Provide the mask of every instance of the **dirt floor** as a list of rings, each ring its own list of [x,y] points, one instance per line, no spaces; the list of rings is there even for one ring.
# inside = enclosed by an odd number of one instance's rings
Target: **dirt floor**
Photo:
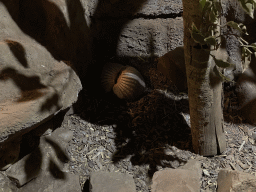
[[[182,165],[186,164],[189,159],[199,159],[202,163],[203,174],[201,187],[202,191],[206,190],[215,191],[217,186],[216,180],[220,169],[227,168],[243,171],[256,175],[256,148],[252,134],[256,130],[253,126],[243,123],[242,118],[237,115],[234,109],[237,104],[236,96],[233,87],[226,84],[224,89],[225,97],[224,106],[225,128],[227,144],[227,149],[223,154],[218,156],[205,158],[193,153],[189,120],[188,97],[186,93],[179,92],[156,71],[156,62],[141,60],[144,65],[138,65],[136,60],[131,65],[135,66],[142,74],[149,90],[138,100],[133,102],[128,102],[119,100],[112,95],[107,95],[101,98],[97,98],[84,94],[84,99],[83,109],[80,114],[67,115],[61,126],[74,131],[74,136],[67,147],[67,151],[71,157],[70,168],[71,172],[80,175],[82,185],[86,182],[91,172],[99,170],[114,171],[124,172],[133,175],[136,185],[137,191],[145,192],[150,191],[151,179],[155,172],[164,168],[177,168]]]

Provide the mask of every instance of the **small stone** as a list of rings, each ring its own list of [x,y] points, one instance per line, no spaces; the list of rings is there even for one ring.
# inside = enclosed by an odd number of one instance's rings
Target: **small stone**
[[[229,155],[225,158],[229,160],[234,160],[234,156],[233,155]]]
[[[88,160],[90,161],[88,161],[88,165],[91,169],[92,167],[93,169],[94,165],[93,161]]]
[[[54,137],[59,137],[59,139],[60,139],[67,143],[68,142],[73,138],[73,131],[68,130],[68,129],[63,128],[59,128],[57,129],[52,133]]]
[[[218,185],[217,192],[231,191],[235,192],[248,191],[256,191],[256,177],[250,174],[242,172],[229,170],[220,170],[218,175],[218,179],[217,181]]]
[[[78,175],[75,175],[71,173],[61,172],[58,173],[57,177],[48,172],[42,172],[38,177],[19,189],[19,192],[37,192],[41,191],[50,192],[80,192],[82,191],[80,186],[79,177]]]
[[[255,140],[251,138],[249,138],[250,143],[254,145],[255,144]]]
[[[203,168],[208,169],[209,167],[206,163],[202,163],[203,167]]]
[[[189,159],[185,165],[180,167],[182,169],[193,170],[197,171],[198,176],[200,179],[202,175],[201,162],[197,160],[191,159],[190,160]],[[205,165],[206,167],[206,164]]]
[[[199,178],[196,170],[176,169],[172,169],[168,168],[161,171],[158,171],[154,173],[152,181],[152,192],[167,192],[171,191],[176,192],[193,192],[200,191],[200,178]]]
[[[205,169],[203,169],[203,173],[205,176],[209,176],[210,178],[210,173]]]
[[[252,132],[252,137],[255,141],[256,139],[256,132]]]
[[[98,172],[94,172],[91,174],[90,181],[91,192],[104,192],[102,191],[111,192],[136,192],[136,189],[134,181],[131,175],[123,173],[111,172],[106,172],[100,171]]]

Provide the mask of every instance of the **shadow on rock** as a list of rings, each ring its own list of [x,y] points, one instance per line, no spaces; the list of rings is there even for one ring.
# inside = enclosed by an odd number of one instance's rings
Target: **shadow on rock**
[[[63,151],[59,145],[51,139],[47,138],[45,138],[45,141],[52,146],[55,151],[56,154],[58,159],[62,162],[64,163],[68,162],[69,158],[68,157]]]
[[[58,166],[58,165],[55,164],[53,160],[50,160],[49,163],[49,171],[54,178],[59,179],[65,180],[66,178],[64,172],[62,171],[61,170]]]
[[[40,82],[40,78],[37,76],[36,75],[32,76],[27,76],[23,74],[12,68],[8,67],[8,68],[3,69],[0,74],[0,80],[5,81],[9,79],[13,80],[16,86],[20,89],[21,93],[21,97],[15,102],[23,102],[33,100],[35,100],[41,97],[45,94],[42,90],[46,88],[48,88]]]
[[[26,52],[23,46],[18,42],[10,40],[5,40],[5,41],[9,47],[14,56],[15,56],[23,67],[28,68],[28,64],[27,60],[25,56],[26,56]]]
[[[29,181],[30,179],[35,177],[40,173],[41,169],[41,165],[43,160],[42,153],[40,149],[41,148],[37,148],[37,149],[30,154],[29,154],[28,158],[26,158],[25,164],[25,168],[26,180]]]
[[[53,159],[52,155],[48,158],[48,153],[53,154],[56,154],[56,159],[65,164],[69,159],[61,147],[60,144],[55,141],[51,138],[43,136],[48,131],[53,131],[57,128],[61,126],[62,121],[66,111],[64,111],[55,116],[56,117],[28,133],[23,136],[21,144],[20,155],[19,159],[23,159],[26,155],[25,162],[25,172],[27,179],[32,177],[32,176],[36,177],[40,172],[43,167],[43,161],[49,161],[48,168],[47,168],[53,177],[60,179],[66,179],[64,174],[56,163]],[[50,149],[47,145],[51,145]],[[39,138],[44,137],[43,140]],[[54,151],[54,153],[51,152]]]

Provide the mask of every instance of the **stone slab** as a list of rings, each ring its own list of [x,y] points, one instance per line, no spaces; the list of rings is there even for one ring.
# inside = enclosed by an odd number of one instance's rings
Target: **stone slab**
[[[86,12],[90,17],[103,18],[101,19],[108,18],[119,18],[123,17],[142,16],[167,17],[171,15],[180,14],[182,13],[183,9],[181,0],[167,0],[169,1],[163,0],[132,0],[125,2],[127,1],[115,0],[95,0],[89,1],[83,0],[82,3],[86,9],[85,13]]]
[[[169,191],[176,192],[199,192],[200,190],[200,177],[198,177],[198,171],[194,170],[180,169],[172,169],[168,168],[163,170],[155,172],[153,176],[152,192],[171,192]]]
[[[229,170],[220,170],[218,175],[218,179],[217,181],[218,185],[217,192],[231,192],[229,191],[236,192],[243,192],[241,191],[251,192],[256,191],[256,177],[248,173],[241,172],[237,171]]]
[[[6,175],[19,187],[23,187],[25,184],[29,186],[34,185],[34,184],[29,185],[31,181],[38,178],[39,177],[39,183],[47,183],[42,179],[45,177],[50,180],[54,178],[58,179],[64,180],[63,179],[71,177],[68,173],[67,164],[69,157],[65,149],[68,143],[73,137],[73,131],[63,128],[59,128],[55,130],[49,135],[43,136],[40,138],[39,145],[34,151],[24,157],[14,164],[8,169],[6,171]],[[27,186],[25,189],[29,189]],[[33,187],[30,188],[33,189]]]
[[[132,176],[131,176],[127,174],[114,172],[110,172],[98,171],[100,172],[95,172],[91,174],[90,179],[90,192],[136,192],[136,187],[133,179]]]
[[[77,100],[78,94],[82,87],[80,80],[72,68],[62,61],[57,61],[46,48],[24,33],[17,25],[10,14],[8,9],[1,3],[0,6],[0,24],[1,28],[0,39],[0,117],[0,143],[5,141],[11,137],[18,134],[21,135],[42,123],[60,111],[69,107]]]

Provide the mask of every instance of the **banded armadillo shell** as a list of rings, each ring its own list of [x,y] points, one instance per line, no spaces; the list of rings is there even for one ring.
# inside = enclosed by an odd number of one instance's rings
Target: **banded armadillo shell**
[[[117,80],[119,74],[124,67],[123,65],[116,63],[106,63],[103,68],[102,70],[101,81],[102,88],[103,88],[105,92],[109,92],[112,91],[113,87],[115,84]]]
[[[142,76],[139,71],[135,69],[136,68],[130,66],[126,66],[121,72],[116,82],[113,87],[113,91],[120,99],[133,100],[137,99],[140,96],[144,93],[146,86],[145,87],[145,82]]]

